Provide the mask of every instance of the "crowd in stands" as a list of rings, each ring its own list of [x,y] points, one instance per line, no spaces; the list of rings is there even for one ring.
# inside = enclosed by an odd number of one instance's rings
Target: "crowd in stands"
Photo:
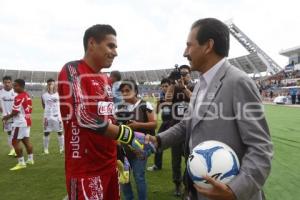
[[[295,86],[300,86],[300,70],[295,70],[291,72],[288,72],[282,71],[272,76],[266,77],[268,78],[263,78],[259,80],[256,80],[257,87],[258,87],[264,101],[273,101],[275,97],[280,96],[287,96],[291,97],[291,96],[300,94],[300,89],[296,89],[292,87]]]

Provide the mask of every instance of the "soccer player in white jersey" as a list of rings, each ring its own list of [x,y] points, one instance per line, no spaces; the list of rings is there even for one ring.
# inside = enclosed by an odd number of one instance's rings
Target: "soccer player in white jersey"
[[[51,79],[47,80],[47,92],[45,92],[42,96],[42,104],[44,111],[44,139],[43,137],[44,152],[45,154],[49,154],[49,146],[50,138],[49,136],[51,132],[56,132],[58,133],[58,137],[59,147],[60,153],[63,153],[64,149],[64,140],[61,115],[60,112],[59,97],[58,93],[56,89],[56,85],[55,80]]]
[[[0,111],[2,114],[2,116],[5,116],[11,113],[14,101],[16,94],[13,89],[12,84],[12,78],[9,76],[4,76],[3,79],[3,88],[4,89],[0,90]],[[8,144],[10,148],[9,156],[16,156],[15,150],[14,149],[12,145],[12,137],[13,135],[11,134],[12,130],[12,124],[13,122],[11,118],[10,120],[6,121],[3,125],[4,133],[5,131],[8,135]]]

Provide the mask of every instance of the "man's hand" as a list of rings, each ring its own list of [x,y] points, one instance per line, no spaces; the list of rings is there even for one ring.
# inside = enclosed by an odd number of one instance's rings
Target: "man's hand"
[[[182,77],[181,80],[180,78],[177,82],[176,80],[178,87],[182,90],[184,90],[186,88],[186,84],[185,86],[184,81]]]
[[[200,193],[204,196],[212,200],[236,200],[236,198],[230,187],[223,183],[219,182],[212,178],[208,176],[204,176],[206,177],[202,177],[209,183],[212,185],[212,188],[206,189],[208,188],[203,188],[195,184],[194,185],[194,186],[199,193]]]
[[[157,137],[149,135],[148,133],[145,137],[145,142],[146,144],[151,143],[156,147],[154,148],[158,148],[158,144]]]
[[[141,144],[143,145],[143,147],[142,151],[139,152],[142,153],[143,156],[147,157],[151,155],[151,154],[156,152],[156,148],[154,144],[152,142],[146,143],[145,137],[147,136],[143,133],[138,132],[134,132],[135,136],[134,140],[130,146],[134,148],[135,150],[139,150],[138,146]]]

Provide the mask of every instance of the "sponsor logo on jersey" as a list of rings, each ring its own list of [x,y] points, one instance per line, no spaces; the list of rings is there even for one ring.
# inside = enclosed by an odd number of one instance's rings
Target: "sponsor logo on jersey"
[[[72,128],[71,126],[72,134],[70,144],[71,144],[72,158],[76,159],[80,159],[81,158],[80,151],[80,138],[79,133],[80,135],[80,130],[74,122],[72,122]]]
[[[112,115],[113,113],[114,107],[113,102],[107,102],[102,101],[98,102],[98,115]]]

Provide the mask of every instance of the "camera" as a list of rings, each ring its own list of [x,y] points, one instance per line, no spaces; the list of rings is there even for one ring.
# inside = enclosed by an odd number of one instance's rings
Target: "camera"
[[[115,115],[117,122],[119,125],[124,124],[128,124],[131,119],[132,121],[134,117],[134,113],[128,110],[127,106],[125,105],[118,105],[116,111],[115,110]]]
[[[178,65],[179,64],[175,64],[175,68],[170,74],[168,78],[170,81],[174,82],[179,79],[181,78],[180,68],[179,70]]]

